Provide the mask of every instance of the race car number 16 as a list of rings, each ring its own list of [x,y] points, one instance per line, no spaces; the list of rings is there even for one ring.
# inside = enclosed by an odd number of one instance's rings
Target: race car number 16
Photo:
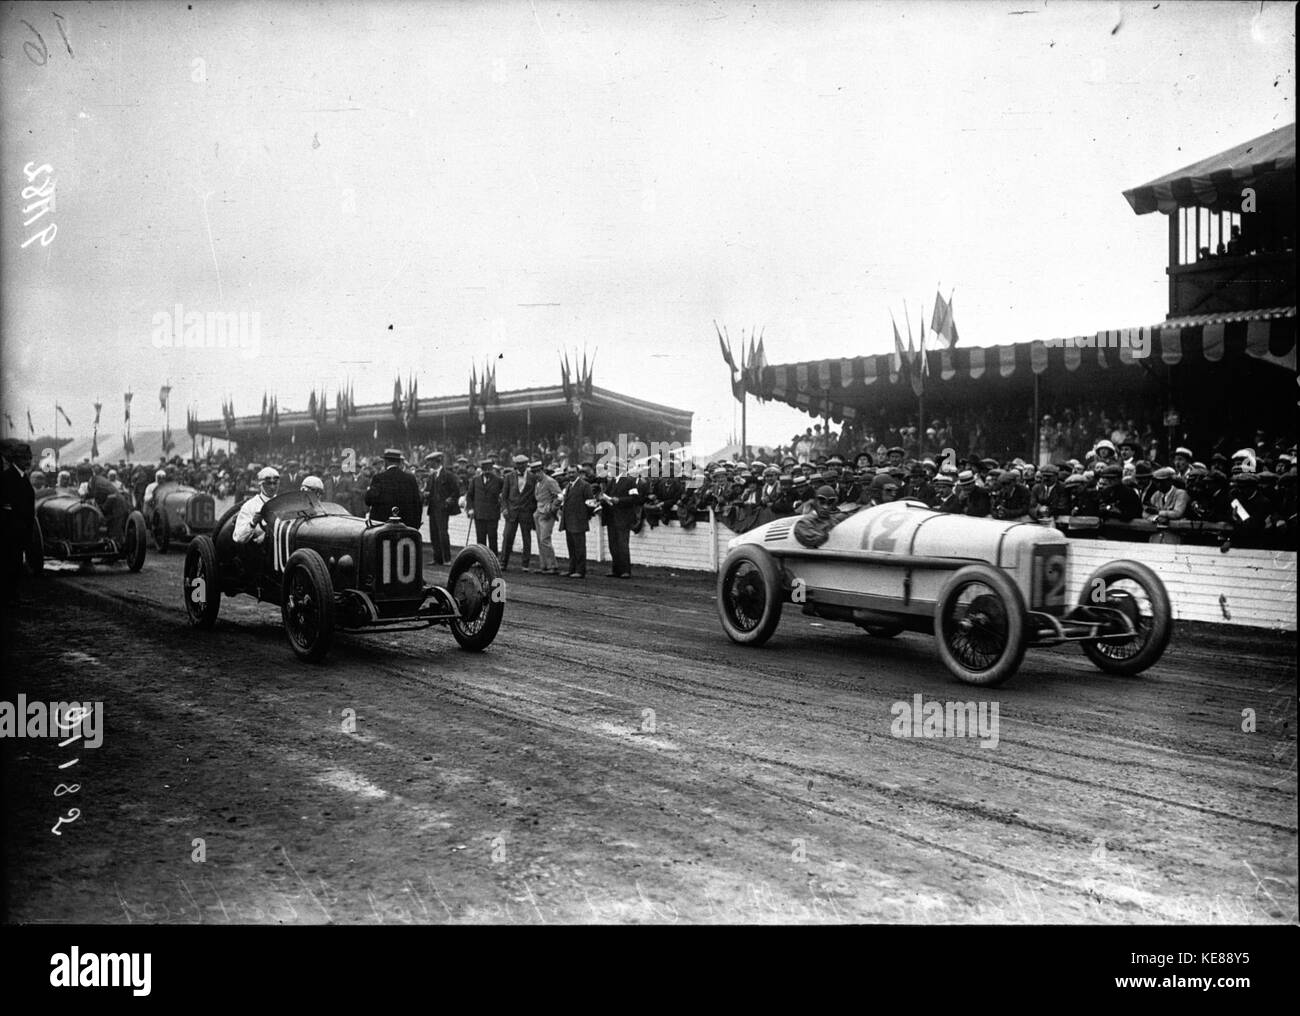
[[[381,546],[382,583],[386,585],[393,581],[394,572],[398,583],[409,583],[415,580],[417,556],[415,543],[410,538],[384,542]]]

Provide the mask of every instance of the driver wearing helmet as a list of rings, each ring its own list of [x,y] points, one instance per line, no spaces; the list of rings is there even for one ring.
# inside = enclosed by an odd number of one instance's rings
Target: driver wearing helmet
[[[308,475],[303,478],[300,490],[307,495],[309,503],[314,507],[320,504],[324,497],[324,484],[321,478],[314,475]]]
[[[262,524],[262,509],[278,492],[280,477],[277,470],[269,466],[262,469],[257,475],[259,487],[257,493],[241,506],[236,521],[233,534],[233,539],[236,544],[260,543],[265,539],[265,528]]]

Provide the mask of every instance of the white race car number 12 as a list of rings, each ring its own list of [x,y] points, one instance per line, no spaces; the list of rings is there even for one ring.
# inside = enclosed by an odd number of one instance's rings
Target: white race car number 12
[[[381,583],[388,586],[393,580],[394,574],[398,583],[406,584],[415,580],[417,555],[415,542],[409,538],[383,542],[380,547],[381,563]]]
[[[879,515],[871,520],[864,531],[861,545],[863,549],[877,552],[890,553],[894,552],[897,540],[894,534],[909,518],[907,511],[900,511]]]

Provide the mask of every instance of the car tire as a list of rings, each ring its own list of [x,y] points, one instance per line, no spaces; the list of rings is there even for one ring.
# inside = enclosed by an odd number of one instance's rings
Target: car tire
[[[143,516],[138,512],[131,512],[126,521],[123,545],[123,558],[126,562],[131,572],[139,572],[144,564],[147,552],[147,531]]]
[[[317,662],[325,656],[332,641],[334,626],[334,591],[328,568],[318,552],[308,547],[294,552],[285,565],[282,592],[282,618],[291,647],[299,658],[309,662]]]
[[[161,554],[167,554],[170,544],[170,527],[164,510],[155,510],[152,519],[151,532],[157,551]]]
[[[199,536],[192,541],[186,551],[183,578],[183,595],[188,619],[194,627],[206,630],[213,628],[219,612],[221,592],[215,546],[208,536]],[[202,579],[202,600],[195,600],[196,582]]]
[[[34,576],[39,575],[44,571],[44,560],[43,533],[39,521],[34,519],[30,536],[25,552],[26,564],[30,574]]]
[[[502,570],[497,556],[485,546],[471,544],[460,551],[452,562],[448,575],[446,588],[464,616],[450,620],[449,626],[455,639],[463,649],[474,652],[481,652],[493,642],[499,630],[504,612],[504,597],[498,594],[502,588]]]
[[[1170,600],[1162,581],[1152,569],[1138,562],[1118,559],[1100,567],[1091,574],[1081,589],[1079,603],[1083,606],[1095,606],[1094,590],[1105,590],[1106,604],[1123,610],[1139,630],[1139,636],[1126,642],[1080,641],[1080,648],[1092,663],[1104,672],[1124,676],[1131,676],[1141,673],[1159,660],[1168,644],[1173,628]],[[1137,584],[1146,597],[1151,609],[1150,619],[1143,619],[1140,606],[1127,591],[1115,588],[1115,583],[1122,580]]]
[[[938,643],[940,657],[951,673],[964,683],[988,687],[1000,685],[1014,674],[1022,661],[1027,644],[1026,610],[1023,597],[1013,580],[1003,570],[987,565],[971,565],[958,570],[948,579],[936,603],[934,615],[934,633]]]
[[[761,548],[751,545],[742,545],[728,555],[719,571],[716,592],[717,607],[722,627],[731,640],[742,645],[761,646],[769,639],[779,625],[783,603],[781,578],[776,564],[771,555]]]

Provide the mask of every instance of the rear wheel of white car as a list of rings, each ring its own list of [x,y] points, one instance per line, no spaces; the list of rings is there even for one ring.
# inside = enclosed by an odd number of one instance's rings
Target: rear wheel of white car
[[[717,589],[717,603],[720,619],[725,632],[735,642],[759,647],[769,639],[779,624],[782,606],[782,590],[779,572],[771,556],[761,548],[746,545],[738,548],[727,557],[719,573]]]
[[[1078,644],[1090,661],[1104,672],[1127,676],[1136,675],[1154,664],[1162,655],[1172,634],[1172,612],[1167,592],[1160,578],[1148,567],[1137,562],[1120,560],[1101,566],[1088,578],[1080,592],[1080,605],[1087,607],[1106,607],[1120,612],[1133,627],[1135,633],[1127,639],[1111,641],[1082,641]]]
[[[309,547],[295,551],[289,558],[284,573],[282,616],[287,636],[296,655],[309,662],[319,661],[327,652],[332,640],[334,621],[333,586],[328,569],[319,553]]]
[[[949,578],[936,604],[934,626],[941,658],[950,671],[963,682],[983,686],[997,686],[1017,672],[1026,648],[1025,604],[1018,587],[1003,571],[988,565],[972,565],[958,570]]]

